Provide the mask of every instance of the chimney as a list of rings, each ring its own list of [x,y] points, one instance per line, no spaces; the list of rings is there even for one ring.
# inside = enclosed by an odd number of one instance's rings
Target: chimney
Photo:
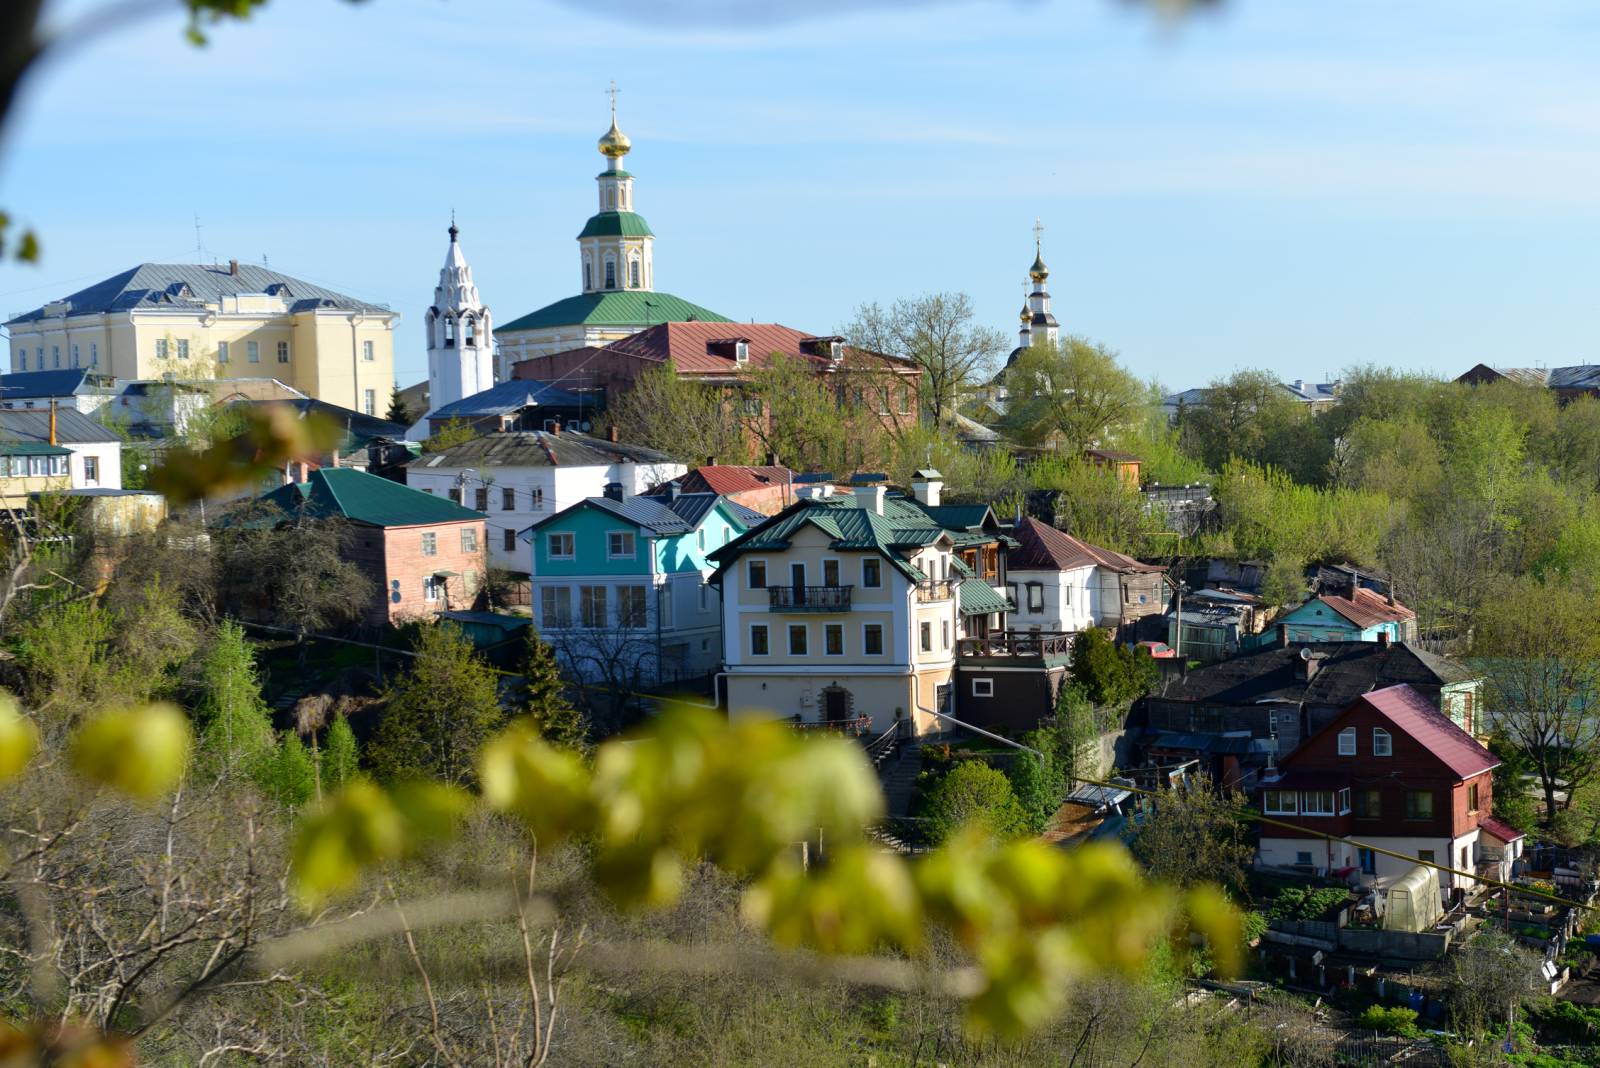
[[[229,275],[236,277],[239,272],[239,261],[236,259],[230,259],[229,264]]]
[[[621,483],[617,482],[610,482],[605,485],[603,492],[604,498],[619,502],[623,500],[623,488]]]
[[[57,406],[56,402],[53,398],[50,403],[49,416],[49,443],[52,447],[57,445]]]
[[[553,420],[551,426],[552,428],[550,432],[551,433],[558,436],[561,432],[561,422],[558,420]]]
[[[1382,647],[1387,647],[1390,643],[1391,638],[1390,633],[1386,630],[1378,632],[1378,644]]]
[[[881,484],[854,486],[854,493],[859,504],[864,509],[869,510],[879,515],[883,514],[886,487]]]
[[[612,443],[619,443],[619,433],[615,423],[608,427],[608,440]]]
[[[704,461],[704,466],[716,466],[717,462],[717,457],[714,455],[708,455]]]
[[[681,486],[678,481],[674,480],[667,484],[667,496],[668,500],[677,500],[681,492]]]
[[[912,486],[914,498],[926,507],[938,507],[942,497],[943,475],[936,470],[930,468],[916,471],[913,476]]]
[[[770,467],[779,465],[776,452],[769,452],[765,454],[764,465]]]
[[[1324,658],[1325,654],[1314,652],[1308,647],[1301,649],[1300,655],[1303,663],[1305,681],[1310,682],[1316,675]]]
[[[1352,570],[1347,596],[1350,601],[1354,602],[1357,598],[1356,592],[1359,585],[1359,571]]]
[[[1290,633],[1286,625],[1280,624],[1278,628],[1278,644],[1280,648],[1288,648],[1290,645]]]

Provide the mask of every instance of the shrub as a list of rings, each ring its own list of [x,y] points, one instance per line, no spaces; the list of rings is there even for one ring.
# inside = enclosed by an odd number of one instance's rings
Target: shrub
[[[1007,777],[999,771],[980,761],[961,762],[931,786],[926,795],[923,814],[928,821],[929,835],[934,842],[943,841],[965,824],[976,821],[985,825],[992,835],[1001,839],[1018,837],[1027,833],[1028,817],[1018,802]]]
[[[1409,1036],[1419,1033],[1416,1023],[1419,1015],[1415,1010],[1401,1006],[1388,1007],[1379,1005],[1373,1005],[1364,1010],[1358,1018],[1358,1023],[1362,1027],[1386,1033]]]

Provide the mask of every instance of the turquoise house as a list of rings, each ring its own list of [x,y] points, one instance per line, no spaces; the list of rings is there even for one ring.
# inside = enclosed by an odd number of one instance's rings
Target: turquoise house
[[[1275,623],[1276,636],[1281,641],[1295,642],[1386,641],[1400,642],[1415,639],[1416,617],[1412,610],[1373,590],[1362,587],[1354,587],[1339,593],[1314,597],[1283,615]]]
[[[528,547],[534,618],[567,670],[582,680],[620,687],[657,686],[716,672],[722,660],[720,598],[704,581],[715,569],[707,555],[767,517],[714,493],[668,493],[663,496],[622,496],[620,484],[611,483],[605,496],[587,498],[520,532]]]

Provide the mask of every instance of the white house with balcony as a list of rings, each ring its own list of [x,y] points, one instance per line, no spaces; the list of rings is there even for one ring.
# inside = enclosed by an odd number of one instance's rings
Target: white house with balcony
[[[562,431],[494,432],[435,452],[426,452],[405,466],[406,485],[444,497],[486,514],[490,566],[525,575],[530,571],[525,548],[519,548],[518,533],[583,500],[604,495],[609,484],[617,484],[624,499],[684,474],[686,466],[653,449]]]
[[[799,501],[709,555],[718,568],[709,581],[722,590],[725,694],[730,717],[753,715],[790,719],[801,725],[836,725],[880,733],[896,723],[917,735],[945,729],[937,713],[952,713],[960,642],[1003,629],[1008,604],[1003,593],[1003,535],[989,507],[941,505],[942,478],[930,471],[918,473],[911,496],[895,493],[871,477],[849,488],[797,478]]]

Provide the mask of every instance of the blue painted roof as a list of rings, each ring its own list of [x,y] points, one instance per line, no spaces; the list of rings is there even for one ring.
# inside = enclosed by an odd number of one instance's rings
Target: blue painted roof
[[[82,389],[86,392],[115,392],[111,376],[92,373],[86,368],[74,368],[0,374],[0,400],[72,396]]]
[[[429,414],[430,419],[466,418],[507,414],[531,406],[554,407],[579,407],[585,403],[584,399],[572,393],[535,380],[510,380],[438,408]]]

